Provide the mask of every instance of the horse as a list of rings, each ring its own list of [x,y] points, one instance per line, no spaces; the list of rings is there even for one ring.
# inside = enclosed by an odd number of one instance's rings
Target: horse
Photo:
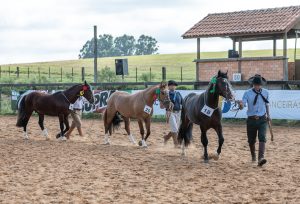
[[[170,109],[172,107],[172,103],[169,96],[167,85],[165,82],[161,82],[159,85],[153,86],[146,89],[138,92],[134,94],[130,94],[126,92],[121,91],[117,91],[112,94],[109,99],[107,103],[107,107],[104,113],[104,123],[105,131],[104,144],[110,144],[110,140],[109,137],[112,133],[112,129],[118,128],[121,121],[120,114],[125,122],[125,129],[131,143],[136,144],[134,136],[130,133],[130,119],[133,118],[137,119],[140,131],[142,141],[139,141],[139,146],[147,147],[146,141],[150,134],[150,129],[151,117],[153,113],[153,106],[154,102],[158,99],[160,103],[162,108]],[[143,122],[145,123],[146,131],[147,129],[146,137],[144,137],[144,130]]]
[[[68,116],[73,110],[73,105],[77,99],[81,96],[85,97],[91,104],[94,104],[94,98],[91,86],[85,81],[84,84],[75,85],[68,89],[64,91],[60,91],[53,94],[49,94],[35,91],[21,97],[18,104],[19,104],[18,114],[16,126],[19,127],[23,127],[24,135],[24,139],[29,139],[27,132],[27,125],[31,116],[34,110],[38,114],[39,118],[38,123],[42,131],[42,135],[48,140],[48,134],[47,130],[44,126],[44,115],[54,116],[58,116],[60,125],[60,133],[57,134],[56,138],[59,138],[63,140],[67,140],[64,135],[69,129],[69,125]],[[64,130],[64,126],[66,127]]]
[[[207,134],[207,130],[213,128],[216,132],[218,136],[218,141],[219,145],[216,154],[212,155],[212,159],[218,160],[224,141],[221,122],[221,116],[222,116],[220,108],[218,108],[219,96],[223,97],[227,100],[233,100],[234,98],[233,90],[226,73],[219,71],[217,75],[212,78],[210,82],[206,91],[200,95],[195,93],[190,93],[184,98],[181,115],[181,124],[179,128],[178,139],[179,144],[182,144],[182,155],[185,156],[186,154],[185,149],[190,143],[192,139],[192,134],[193,124],[196,124],[200,126],[201,134],[201,141],[204,148],[204,161],[206,164],[209,160],[207,150],[208,141]]]

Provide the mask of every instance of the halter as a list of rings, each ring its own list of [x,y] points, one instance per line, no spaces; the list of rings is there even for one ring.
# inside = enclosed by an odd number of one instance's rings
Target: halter
[[[85,92],[85,91],[89,90],[89,89],[88,85],[83,85],[83,87],[81,88],[83,88],[79,93],[80,96],[83,96]]]
[[[216,86],[217,80],[217,79],[218,78],[215,77],[211,78],[211,79],[210,83],[213,84],[213,87],[210,91],[210,93],[215,93]]]

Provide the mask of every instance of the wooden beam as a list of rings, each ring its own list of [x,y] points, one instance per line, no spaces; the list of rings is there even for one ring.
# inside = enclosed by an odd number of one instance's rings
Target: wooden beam
[[[288,79],[288,65],[287,50],[287,33],[284,33],[283,38],[283,55],[284,59],[283,66],[283,80],[287,81]]]
[[[275,58],[276,54],[276,49],[277,51],[276,44],[276,39],[274,36],[273,41],[273,55]]]
[[[200,67],[199,69],[200,63],[198,62],[196,62],[196,81],[200,81],[200,69],[199,71]],[[200,60],[200,38],[197,38],[197,60]]]
[[[242,38],[239,38],[239,56],[241,59],[243,55],[242,54]]]
[[[197,58],[199,61],[200,57],[200,38],[197,38]]]
[[[232,48],[235,52],[236,48],[236,39],[234,38],[232,40],[233,42],[233,46]]]

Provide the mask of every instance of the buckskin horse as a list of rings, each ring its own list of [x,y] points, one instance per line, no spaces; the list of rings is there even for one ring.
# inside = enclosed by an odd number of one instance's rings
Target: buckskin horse
[[[200,126],[201,134],[201,141],[204,148],[204,161],[207,162],[209,161],[207,150],[208,141],[207,134],[207,130],[213,128],[216,132],[218,136],[218,141],[219,145],[217,151],[217,153],[212,155],[212,159],[218,160],[224,140],[222,129],[221,120],[221,111],[218,107],[219,97],[220,95],[227,100],[232,100],[234,99],[232,86],[228,80],[227,73],[222,73],[220,70],[217,75],[212,78],[208,86],[207,90],[203,93],[199,95],[194,93],[187,95],[184,99],[181,116],[181,124],[179,130],[178,136],[178,140],[179,144],[182,144],[182,155],[186,155],[185,151],[185,147],[189,145],[192,138],[192,131],[194,123]]]
[[[73,109],[72,106],[79,97],[82,96],[86,98],[90,103],[94,104],[94,99],[91,87],[85,80],[84,84],[75,85],[68,89],[64,91],[60,91],[53,94],[49,94],[40,92],[32,92],[24,96],[20,99],[19,104],[18,116],[16,126],[19,127],[23,127],[24,135],[24,139],[29,139],[27,132],[27,125],[30,118],[34,110],[38,114],[39,118],[38,122],[44,136],[48,139],[48,134],[47,130],[44,126],[44,115],[55,116],[59,116],[60,129],[60,133],[58,133],[56,137],[66,141],[64,134],[69,130],[68,116]]]
[[[104,116],[104,121],[105,133],[104,144],[110,144],[110,140],[109,137],[112,133],[112,128],[117,128],[120,124],[121,120],[120,115],[121,115],[125,123],[125,129],[128,135],[130,142],[136,144],[134,137],[130,131],[130,118],[134,118],[138,120],[139,127],[142,140],[138,142],[140,146],[147,147],[146,141],[150,134],[150,129],[151,117],[153,113],[153,106],[154,102],[158,99],[161,105],[167,109],[170,109],[172,106],[169,96],[168,91],[167,84],[162,81],[159,85],[153,86],[146,89],[138,92],[134,94],[130,94],[126,92],[120,91],[114,92],[110,97],[107,103],[107,107]],[[144,137],[144,128],[143,123],[144,122],[147,130],[146,137]]]

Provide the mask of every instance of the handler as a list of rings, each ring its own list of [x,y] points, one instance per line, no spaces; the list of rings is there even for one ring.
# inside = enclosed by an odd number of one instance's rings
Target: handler
[[[167,111],[168,121],[168,122],[170,126],[170,132],[166,135],[164,137],[164,143],[165,145],[172,136],[174,145],[176,148],[178,145],[177,136],[180,124],[181,111],[183,99],[181,95],[177,90],[176,92],[176,88],[178,85],[175,80],[170,80],[169,82],[168,80],[169,96],[169,97],[174,106],[172,111]]]
[[[248,141],[253,162],[256,162],[256,157],[255,146],[257,134],[258,134],[259,145],[258,160],[258,166],[262,166],[268,161],[264,157],[266,138],[266,133],[268,120],[270,120],[269,113],[269,94],[267,90],[261,87],[267,82],[262,76],[257,74],[249,79],[249,82],[253,87],[244,93],[242,101],[239,101],[239,105],[240,109],[247,106],[248,108],[247,113],[248,117],[247,122],[247,131]]]
[[[80,96],[77,100],[73,105],[73,111],[71,111],[71,116],[73,120],[69,130],[68,130],[66,134],[66,138],[70,139],[69,138],[73,130],[77,127],[78,132],[80,136],[84,136],[83,135],[81,127],[81,119],[83,104],[83,98]]]

